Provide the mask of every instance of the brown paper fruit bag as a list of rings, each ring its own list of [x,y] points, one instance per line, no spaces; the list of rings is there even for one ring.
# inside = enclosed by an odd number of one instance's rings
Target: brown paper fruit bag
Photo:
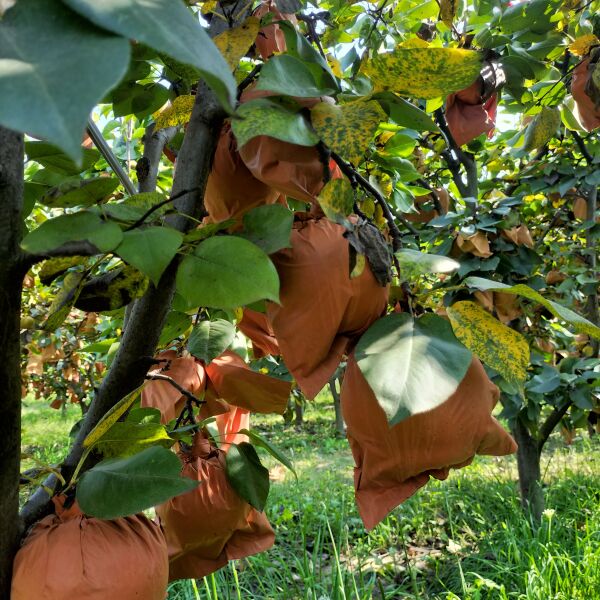
[[[11,600],[162,600],[166,598],[168,578],[168,564],[167,545],[161,528],[153,523],[142,514],[108,521],[84,516],[76,503],[68,509],[64,507],[64,497],[54,498],[56,513],[48,516],[35,525],[17,554],[14,561]]]
[[[575,68],[572,73],[571,93],[576,105],[580,122],[588,132],[600,127],[600,107],[596,106],[593,100],[586,91],[586,85],[588,85],[591,78],[591,74],[588,68],[590,61],[589,57],[580,62]]]
[[[194,491],[176,497],[157,507],[156,512],[164,529],[168,545],[170,568],[169,580],[203,577],[225,566],[229,560],[243,558],[269,549],[274,544],[274,533],[265,515],[252,507],[235,492],[228,481],[225,469],[225,452],[216,448],[200,433],[196,433],[192,447],[189,452],[179,452],[183,464],[182,475],[202,482]]]
[[[466,144],[485,132],[488,138],[492,137],[495,127],[498,99],[497,93],[493,93],[487,100],[481,96],[481,82],[478,78],[471,86],[447,97],[446,102],[446,120],[451,133],[454,139],[459,146]]]
[[[450,469],[469,465],[476,454],[503,456],[517,451],[515,442],[491,414],[499,396],[499,390],[488,378],[479,360],[475,358],[455,393],[441,405],[430,411],[412,416],[390,428],[385,415],[353,356],[348,361],[341,392],[342,411],[347,427],[347,434],[355,462],[355,492],[359,513],[367,529],[372,529],[392,510],[426,484],[431,476],[442,480],[447,477]]]
[[[280,276],[280,304],[268,303],[267,314],[286,365],[307,398],[314,398],[334,373],[342,357],[356,340],[386,310],[389,288],[378,285],[367,263],[361,275],[351,279],[349,264],[349,244],[343,236],[344,228],[326,219],[296,221],[291,238],[292,248],[282,250],[271,256]]]

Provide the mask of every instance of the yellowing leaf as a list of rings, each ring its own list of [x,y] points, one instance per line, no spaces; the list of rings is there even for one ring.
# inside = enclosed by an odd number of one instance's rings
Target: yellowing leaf
[[[356,254],[356,261],[351,273],[350,276],[351,279],[358,277],[362,274],[366,265],[366,259],[365,255],[361,254]]]
[[[457,14],[459,5],[459,0],[440,0],[440,20],[450,28],[452,27],[452,24]]]
[[[378,102],[361,100],[338,106],[323,102],[316,104],[311,110],[311,118],[314,129],[323,141],[333,150],[355,165],[359,163],[374,136],[380,122],[384,119],[385,115]]]
[[[328,182],[321,191],[318,198],[321,207],[327,218],[334,222],[343,223],[346,217],[353,212],[354,200],[354,191],[350,183],[346,178],[341,179],[335,179]]]
[[[376,92],[389,91],[405,96],[428,99],[438,98],[468,87],[479,75],[482,62],[482,55],[475,51],[462,49],[437,47],[409,48],[397,47],[393,52],[376,56],[366,62],[362,72],[372,80]]]
[[[189,122],[195,101],[195,96],[191,95],[183,95],[176,98],[170,106],[157,115],[155,122],[155,131],[169,127],[174,127],[182,125]]]
[[[251,15],[239,26],[224,31],[215,38],[214,42],[229,65],[232,71],[236,69],[240,61],[246,54],[254,42],[259,32],[260,24],[260,19]]]
[[[201,14],[203,15],[207,15],[214,11],[216,9],[217,5],[217,0],[209,0],[201,3]]]
[[[571,53],[577,56],[585,56],[593,46],[600,45],[600,41],[596,35],[590,33],[579,37],[574,40],[568,47]]]
[[[486,364],[498,372],[507,381],[522,386],[526,378],[526,371],[529,364],[530,353],[528,343],[521,334],[503,324],[492,316],[477,303],[469,301],[460,301],[447,308],[447,313],[450,319],[454,333],[460,341]]]
[[[343,75],[340,61],[335,58],[332,54],[328,54],[327,57],[328,63],[334,75],[339,78],[343,78]]]
[[[48,310],[48,315],[43,327],[47,331],[53,331],[60,327],[70,312],[80,292],[83,274],[79,272],[69,272],[65,277],[63,281],[62,286],[52,302]]]
[[[117,422],[134,403],[138,399],[141,388],[140,386],[117,403],[106,413],[84,440],[83,445],[84,448],[91,448],[99,439],[103,437],[106,432],[110,430],[113,425]]]
[[[477,277],[469,277],[465,279],[466,286],[486,291],[499,291],[504,293],[517,295],[539,303],[551,312],[554,316],[565,321],[573,326],[576,331],[587,334],[597,339],[600,339],[600,328],[588,320],[569,309],[553,301],[547,299],[538,292],[524,284],[519,284],[511,286],[483,278]]]
[[[554,107],[542,107],[542,109],[529,124],[525,133],[524,144],[523,148],[527,151],[537,150],[542,148],[552,139],[555,134],[557,129],[561,122],[560,111]]]

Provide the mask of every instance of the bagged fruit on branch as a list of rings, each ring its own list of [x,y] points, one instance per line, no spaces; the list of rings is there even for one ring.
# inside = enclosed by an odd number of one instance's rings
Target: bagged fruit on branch
[[[392,510],[411,496],[432,477],[442,480],[447,478],[450,468],[459,468],[469,465],[476,454],[501,456],[515,452],[516,443],[491,414],[499,398],[499,390],[488,378],[479,360],[474,358],[464,378],[453,395],[442,404],[430,411],[413,415],[391,427],[373,392],[360,370],[355,358],[350,356],[341,389],[341,406],[355,463],[354,479],[356,500],[360,515],[367,529],[372,529]]]
[[[207,416],[230,412],[230,405],[254,412],[284,414],[291,387],[290,383],[251,370],[238,355],[231,351],[226,351],[212,361],[206,366],[192,356],[177,356],[176,352],[169,350],[159,354],[157,359],[169,361],[150,371],[150,375],[154,374],[165,375],[172,378],[174,382],[207,404],[208,412]],[[179,416],[186,405],[186,396],[168,381],[148,380],[142,391],[141,406],[156,408],[161,411],[161,420],[164,425]]]
[[[334,373],[341,360],[361,334],[385,311],[390,287],[378,284],[368,263],[359,276],[351,278],[349,243],[344,236],[345,228],[324,219],[296,220],[291,237],[291,248],[278,251],[272,257],[280,278],[280,304],[267,303],[267,315],[278,342],[285,365],[307,397],[314,398]]]
[[[256,38],[255,42],[256,48],[263,60],[266,60],[276,53],[281,53],[286,51],[287,47],[284,33],[276,22],[284,20],[288,21],[295,26],[297,25],[297,20],[294,14],[280,12],[274,0],[268,0],[261,3],[253,12],[254,17],[262,18],[270,12],[272,15],[272,22],[261,28]]]
[[[246,166],[255,178],[286,196],[298,200],[317,204],[317,197],[325,184],[326,177],[325,166],[316,146],[305,146],[262,135],[253,138],[239,148],[239,153]],[[256,89],[252,87],[244,91],[241,98],[242,103],[256,99],[278,95],[269,91]],[[322,97],[314,98],[293,98],[302,108],[309,108],[322,101],[333,102],[332,98]],[[335,162],[331,160],[326,164],[330,180],[342,178],[342,174]]]
[[[240,221],[245,213],[256,207],[275,203],[280,200],[280,193],[254,176],[244,163],[238,151],[237,143],[231,129],[230,123],[226,122],[222,128],[215,153],[211,172],[208,178],[204,199],[205,208],[208,212],[210,222],[218,222],[230,219]]]
[[[442,215],[448,214],[450,198],[448,192],[443,188],[436,188],[432,193],[422,196],[415,196],[414,203],[417,213],[403,213],[404,218],[410,222],[415,223],[427,223],[440,215],[433,197],[434,192]],[[428,209],[422,207],[426,204],[430,204],[434,208]]]
[[[450,131],[458,146],[466,144],[482,134],[486,133],[488,138],[492,137],[494,131],[497,113],[498,97],[496,90],[504,81],[504,74],[498,65],[487,63],[480,77],[469,87],[449,95],[446,100],[445,116]]]
[[[598,69],[598,60],[600,56],[600,49],[596,49],[591,55],[580,62],[574,69],[572,73],[571,93],[576,105],[579,118],[579,120],[583,126],[588,132],[600,127],[600,89],[595,83],[592,75],[594,71]]]
[[[224,451],[213,446],[199,431],[189,451],[181,451],[179,455],[183,464],[182,475],[201,482],[199,486],[191,492],[176,497],[156,507],[156,512],[165,531],[168,547],[170,565],[169,580],[203,577],[225,566],[229,560],[240,559],[269,549],[274,544],[274,533],[265,515],[252,507],[235,492],[227,478]]]
[[[64,497],[54,497],[55,514],[47,516],[34,526],[14,560],[11,600],[118,600],[164,600],[167,594],[168,570],[167,544],[162,529],[142,514],[108,521],[85,516],[76,503],[67,509]]]
[[[280,351],[279,346],[266,314],[251,309],[245,308],[243,312],[243,316],[238,325],[239,330],[252,342],[253,354],[255,359],[261,358],[268,355],[279,355]]]

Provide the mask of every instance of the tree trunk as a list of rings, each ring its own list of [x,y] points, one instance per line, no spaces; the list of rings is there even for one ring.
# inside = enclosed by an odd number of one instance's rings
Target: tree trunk
[[[342,414],[340,400],[340,393],[337,388],[337,383],[339,380],[334,376],[329,382],[329,386],[333,399],[335,414],[335,423],[336,431],[342,435],[346,434],[345,433],[345,426]]]
[[[539,449],[539,443],[529,432],[525,425],[517,418],[513,428],[513,434],[518,444],[517,457],[521,497],[521,501],[524,508],[530,510],[533,517],[536,522],[540,521],[545,504],[541,482],[541,472],[540,463],[541,453]]]
[[[295,429],[299,431],[302,429],[303,421],[303,416],[304,406],[303,399],[301,395],[293,395],[294,407],[295,419],[294,421],[295,425]]]
[[[24,272],[21,260],[19,245],[22,230],[23,174],[23,136],[0,126],[0,383],[0,599],[9,600],[13,559],[20,540],[19,499],[21,423],[20,326],[20,310],[22,283]]]

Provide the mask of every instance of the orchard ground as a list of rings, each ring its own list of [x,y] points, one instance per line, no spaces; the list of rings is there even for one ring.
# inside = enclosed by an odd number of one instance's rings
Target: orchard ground
[[[253,426],[293,458],[299,480],[269,457],[263,457],[272,474],[267,513],[278,535],[275,547],[267,553],[236,562],[205,580],[176,582],[170,586],[169,600],[309,599],[314,600],[387,599],[406,598],[456,600],[600,600],[600,435],[591,441],[585,433],[568,446],[555,433],[542,459],[547,505],[542,524],[537,530],[519,508],[515,457],[498,458],[478,457],[472,467],[454,472],[446,482],[431,482],[370,533],[365,531],[354,504],[352,484],[352,459],[346,439],[335,433],[332,400],[324,392],[306,409],[304,426],[298,433],[278,417],[253,416]],[[48,408],[46,402],[25,399],[23,451],[46,463],[57,463],[66,452],[69,430],[81,415],[78,406],[70,405],[62,412]],[[23,468],[34,466],[28,459]]]

